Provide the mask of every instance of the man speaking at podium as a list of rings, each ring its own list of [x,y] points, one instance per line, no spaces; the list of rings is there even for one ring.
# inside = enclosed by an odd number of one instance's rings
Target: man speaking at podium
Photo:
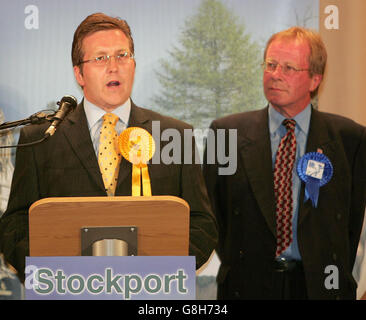
[[[29,255],[28,209],[37,200],[48,197],[93,196],[131,196],[131,164],[123,159],[120,151],[113,148],[116,143],[117,136],[128,127],[140,127],[151,133],[152,121],[159,121],[161,130],[173,128],[179,131],[183,137],[184,129],[192,129],[189,125],[175,119],[138,107],[131,101],[130,96],[132,90],[136,64],[134,57],[134,44],[128,24],[123,20],[97,13],[87,17],[79,26],[75,32],[72,47],[72,59],[75,77],[84,94],[84,100],[63,121],[58,127],[56,133],[42,143],[32,147],[18,148],[8,207],[0,221],[0,252],[4,253],[6,260],[18,270],[20,278],[24,281],[25,256]],[[189,254],[196,256],[197,269],[205,262],[216,245],[217,237],[216,221],[211,211],[205,185],[199,164],[173,164],[167,165],[160,163],[150,165],[151,191],[153,195],[170,195],[180,197],[187,201],[190,207],[190,241]],[[43,137],[50,124],[25,127],[20,133],[19,144],[37,141]]]

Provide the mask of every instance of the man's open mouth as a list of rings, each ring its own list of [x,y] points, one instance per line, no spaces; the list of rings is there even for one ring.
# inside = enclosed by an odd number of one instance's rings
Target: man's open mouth
[[[107,83],[107,86],[110,87],[119,86],[120,84],[120,82],[118,81],[111,81]]]

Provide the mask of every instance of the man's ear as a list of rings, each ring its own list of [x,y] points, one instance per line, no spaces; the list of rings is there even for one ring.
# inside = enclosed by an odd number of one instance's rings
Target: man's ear
[[[79,66],[75,66],[73,67],[74,73],[74,75],[76,80],[81,87],[83,87],[85,84],[83,77],[82,71],[81,70]]]
[[[310,92],[312,92],[316,90],[319,86],[323,78],[324,77],[320,74],[314,74],[312,78],[311,79]]]

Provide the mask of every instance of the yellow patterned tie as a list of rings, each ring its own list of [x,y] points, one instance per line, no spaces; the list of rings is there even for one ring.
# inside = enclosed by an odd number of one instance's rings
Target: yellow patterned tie
[[[103,124],[100,133],[100,139],[98,160],[104,183],[106,191],[108,196],[114,196],[118,178],[119,168],[121,157],[118,146],[118,136],[116,131],[115,126],[119,118],[115,115],[111,113],[106,113],[103,117]]]

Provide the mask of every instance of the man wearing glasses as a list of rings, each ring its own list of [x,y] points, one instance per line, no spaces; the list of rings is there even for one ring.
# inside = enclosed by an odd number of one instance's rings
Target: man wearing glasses
[[[213,121],[211,127],[216,131],[220,129],[237,129],[238,139],[238,168],[233,176],[220,176],[218,163],[204,165],[204,176],[219,227],[219,243],[217,249],[221,264],[217,278],[219,299],[354,299],[356,295],[356,283],[351,275],[361,230],[366,200],[366,128],[346,118],[317,111],[311,106],[311,99],[315,97],[324,74],[327,56],[323,42],[317,33],[303,28],[294,27],[273,35],[267,43],[264,55],[263,70],[263,82],[264,92],[269,104],[265,109],[232,115]],[[214,156],[206,153],[207,160]]]
[[[72,59],[75,77],[84,94],[84,99],[73,112],[68,115],[58,128],[56,133],[46,141],[33,147],[18,148],[16,158],[16,167],[14,173],[8,207],[0,222],[0,248],[8,262],[18,270],[20,278],[24,280],[24,270],[25,256],[29,255],[28,234],[28,210],[30,205],[41,198],[52,197],[77,196],[131,196],[132,166],[117,152],[112,160],[117,163],[111,174],[111,180],[102,173],[105,169],[102,165],[104,148],[104,137],[103,130],[105,118],[110,119],[117,136],[127,127],[140,127],[151,133],[153,121],[159,121],[161,131],[171,127],[180,131],[182,139],[184,130],[192,127],[179,121],[136,106],[130,99],[136,66],[133,41],[127,21],[97,13],[89,16],[81,23],[75,32],[72,48]],[[217,241],[216,222],[211,210],[201,169],[199,164],[167,164],[160,163],[149,166],[152,195],[171,195],[183,198],[190,205],[190,243],[189,254],[196,256],[196,267],[200,267],[209,257]],[[49,124],[26,127],[22,130],[19,143],[23,143],[40,140]],[[192,155],[194,160],[194,145]]]

